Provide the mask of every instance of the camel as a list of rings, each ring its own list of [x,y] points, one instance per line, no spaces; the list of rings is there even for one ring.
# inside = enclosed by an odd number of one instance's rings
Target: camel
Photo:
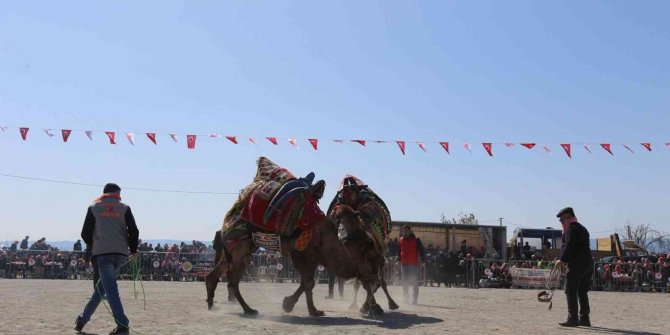
[[[343,218],[343,223],[349,234],[362,236],[358,241],[350,243],[343,243],[338,239],[336,226],[324,214],[319,221],[314,223],[316,237],[319,241],[317,246],[313,242],[303,251],[296,250],[293,243],[296,237],[288,238],[282,238],[282,244],[287,248],[295,267],[300,274],[301,280],[300,285],[293,295],[283,298],[283,310],[288,313],[292,311],[300,296],[305,292],[309,314],[313,316],[323,316],[325,313],[314,306],[312,291],[315,285],[314,274],[318,265],[323,264],[327,270],[342,278],[358,278],[367,292],[366,303],[361,307],[361,312],[370,315],[380,315],[384,312],[374,299],[374,293],[380,285],[381,271],[385,262],[381,247],[370,234],[363,230],[362,223],[349,206],[342,206],[341,213],[335,216]],[[222,249],[223,254],[216,266],[205,278],[206,283],[208,308],[212,308],[214,295],[219,278],[225,271],[228,275],[228,286],[243,309],[245,314],[256,315],[257,311],[249,306],[243,298],[239,290],[239,283],[244,270],[251,260],[251,255],[257,247],[250,238],[237,243],[233,250]]]

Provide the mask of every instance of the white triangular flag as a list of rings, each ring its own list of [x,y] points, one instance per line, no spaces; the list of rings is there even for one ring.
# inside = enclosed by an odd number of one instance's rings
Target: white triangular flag
[[[4,131],[2,132],[6,131],[7,128],[8,130],[8,127],[4,126],[0,126],[0,130]]]
[[[247,139],[249,140],[249,141],[254,144],[257,144],[255,138],[253,137],[251,137]]]
[[[127,132],[126,134],[129,141],[131,145],[134,145],[135,135],[135,134],[131,132]]]
[[[93,140],[93,132],[91,131],[87,131],[89,130],[85,131],[86,136],[90,139],[88,140]]]
[[[590,155],[592,152],[589,145],[587,143],[586,145],[585,143],[584,148]]]
[[[290,144],[297,148],[298,148],[297,142],[296,139],[292,138],[289,138],[288,141]]]
[[[43,130],[46,134],[47,136],[52,137],[55,135],[53,134],[51,129],[43,129]]]
[[[176,143],[178,142],[177,135],[175,134],[169,134],[169,135],[174,142]]]
[[[216,133],[213,133],[208,136],[211,138],[218,138],[222,135],[220,135]]]
[[[471,150],[470,144],[468,143],[464,143],[464,148],[471,153],[472,153]]]
[[[547,145],[543,145],[543,149],[548,153],[551,154],[552,152],[549,146]]]

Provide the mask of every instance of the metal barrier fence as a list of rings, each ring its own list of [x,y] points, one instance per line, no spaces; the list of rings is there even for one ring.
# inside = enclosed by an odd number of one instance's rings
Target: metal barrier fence
[[[594,264],[594,272],[592,286],[593,290],[614,291],[639,292],[666,292],[670,293],[670,263],[651,263],[647,264],[639,263],[601,263],[599,262]]]

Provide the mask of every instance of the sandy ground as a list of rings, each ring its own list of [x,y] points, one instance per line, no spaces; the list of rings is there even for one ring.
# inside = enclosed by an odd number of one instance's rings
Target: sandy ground
[[[670,305],[670,294],[591,292],[593,328],[561,328],[556,323],[565,319],[566,306],[563,294],[558,292],[551,312],[547,305],[536,301],[536,290],[477,289],[422,287],[418,305],[403,304],[402,287],[394,286],[389,289],[401,307],[376,319],[363,318],[358,312],[348,309],[354,292],[351,285],[345,286],[345,299],[325,300],[327,285],[316,285],[315,296],[317,307],[326,311],[326,317],[309,317],[303,297],[291,314],[282,313],[281,304],[283,296],[297,289],[297,284],[243,283],[241,289],[248,303],[261,312],[258,317],[244,317],[238,303],[227,303],[225,286],[219,286],[216,306],[209,312],[206,307],[204,283],[144,282],[147,306],[144,311],[142,297],[135,301],[132,282],[120,282],[120,292],[132,327],[140,334],[321,334],[446,334],[580,334],[584,333],[605,334],[670,334],[666,313]],[[85,304],[92,288],[90,281],[24,280],[0,280],[0,334],[74,334],[74,320]],[[107,334],[114,326],[112,318],[102,304],[84,330],[88,334]],[[377,296],[381,305],[387,310],[386,298],[378,291]]]

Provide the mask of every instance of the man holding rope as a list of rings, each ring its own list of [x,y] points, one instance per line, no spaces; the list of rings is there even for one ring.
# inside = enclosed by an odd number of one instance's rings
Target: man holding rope
[[[590,250],[590,242],[588,230],[578,222],[574,212],[572,208],[568,207],[561,210],[557,215],[563,227],[563,238],[561,259],[556,262],[557,267],[566,264],[568,268],[565,293],[566,293],[568,309],[568,318],[566,322],[559,323],[560,326],[569,327],[584,326],[591,327],[589,316],[590,312],[588,296],[588,292],[590,288],[593,271],[593,262]]]
[[[95,285],[94,291],[82,314],[77,317],[75,330],[80,332],[91,317],[104,296],[108,302],[117,326],[109,335],[129,334],[129,321],[124,312],[119,295],[116,279],[118,272],[123,265],[133,260],[137,252],[139,232],[136,225],[134,217],[129,206],[121,202],[120,193],[121,189],[118,185],[111,183],[104,186],[103,193],[88,209],[81,234],[82,238],[92,252],[92,256],[97,265],[100,279]]]

